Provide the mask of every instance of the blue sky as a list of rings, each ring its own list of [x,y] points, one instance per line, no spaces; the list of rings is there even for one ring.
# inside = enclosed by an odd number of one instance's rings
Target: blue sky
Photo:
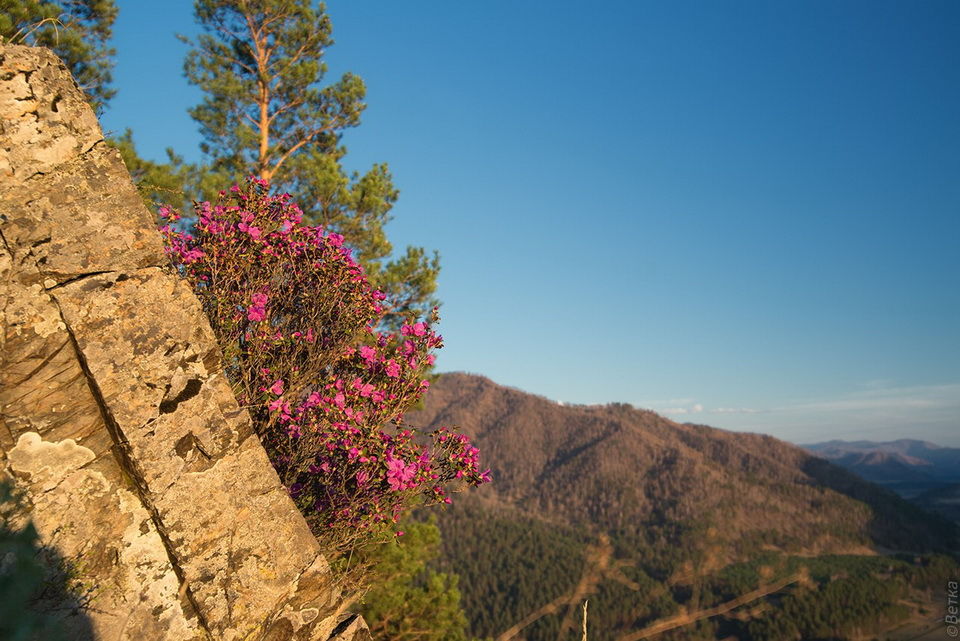
[[[960,38],[960,3],[945,2],[574,2],[329,1],[336,43],[327,53],[331,78],[352,70],[367,81],[369,105],[362,125],[345,136],[348,167],[359,170],[386,160],[402,193],[389,231],[396,246],[415,244],[441,251],[442,332],[447,340],[438,362],[441,370],[465,370],[563,402],[628,402],[680,420],[772,434],[790,440],[921,438],[960,447]],[[118,1],[116,87],[120,91],[102,120],[107,131],[131,127],[141,153],[160,160],[167,145],[191,160],[199,159],[197,129],[185,111],[201,97],[181,76],[185,48],[173,34],[195,32],[190,1]]]

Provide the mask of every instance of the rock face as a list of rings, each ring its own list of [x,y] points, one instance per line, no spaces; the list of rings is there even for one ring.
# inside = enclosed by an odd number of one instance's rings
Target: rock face
[[[74,615],[89,619],[81,637],[98,639],[243,640],[370,639],[362,620],[349,614],[316,541],[280,483],[220,367],[218,346],[195,296],[168,266],[152,217],[143,206],[118,153],[105,145],[95,116],[61,62],[46,49],[0,45],[0,435],[0,475],[11,475],[30,501],[30,516],[44,543],[73,565],[85,585],[93,586],[91,600],[81,613],[59,612],[69,626]]]

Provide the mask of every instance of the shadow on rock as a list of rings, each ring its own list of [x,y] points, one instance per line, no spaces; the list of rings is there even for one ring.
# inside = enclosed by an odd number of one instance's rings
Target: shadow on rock
[[[84,585],[74,564],[60,555],[56,550],[41,545],[35,529],[24,517],[23,507],[9,484],[0,480],[0,639],[59,641],[73,640],[86,641],[94,639],[94,631],[87,611],[94,594],[92,586]]]

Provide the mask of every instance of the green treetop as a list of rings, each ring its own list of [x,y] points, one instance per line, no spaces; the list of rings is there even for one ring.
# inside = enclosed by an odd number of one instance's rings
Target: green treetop
[[[347,174],[341,163],[347,149],[340,143],[345,130],[358,125],[365,106],[365,86],[361,78],[349,72],[332,83],[324,84],[327,68],[322,56],[333,43],[331,23],[323,4],[316,5],[310,0],[195,0],[195,15],[204,32],[193,42],[184,67],[188,79],[206,93],[202,103],[190,111],[203,133],[202,150],[210,160],[210,168],[199,177],[198,190],[206,197],[251,173],[267,180],[276,188],[291,193],[308,221],[342,234],[355,249],[372,282],[387,294],[391,325],[409,315],[424,317],[433,305],[439,257],[413,246],[397,258],[383,228],[398,194],[386,164],[377,164],[364,174]]]
[[[107,45],[117,13],[114,0],[63,0],[56,2],[45,0],[0,0],[0,40],[49,47],[63,60],[98,114],[115,93],[111,87],[114,50]]]
[[[372,581],[373,587],[365,596],[362,612],[374,637],[381,641],[467,641],[466,617],[461,607],[456,575],[438,572],[428,567],[428,562],[436,558],[439,552],[440,533],[434,521],[426,522],[408,521],[404,526],[406,534],[398,540],[367,551],[373,564]]]

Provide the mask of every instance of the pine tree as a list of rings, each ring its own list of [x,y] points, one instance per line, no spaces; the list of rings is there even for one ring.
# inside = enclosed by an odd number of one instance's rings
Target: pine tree
[[[341,163],[346,151],[341,139],[346,130],[358,125],[365,106],[365,83],[351,72],[324,86],[327,68],[322,56],[333,43],[331,23],[323,4],[316,5],[310,0],[195,0],[195,16],[205,32],[193,42],[184,67],[188,79],[206,93],[202,103],[190,111],[203,133],[202,150],[210,160],[210,167],[198,180],[198,189],[205,197],[251,173],[269,181],[275,188],[292,194],[309,221],[346,236],[374,284],[387,293],[391,325],[411,314],[423,318],[436,303],[433,297],[440,258],[414,246],[396,258],[384,229],[398,195],[387,165],[377,164],[364,174],[348,175]]]
[[[62,0],[58,2],[47,0],[0,0],[0,39],[10,42],[49,47],[63,60],[97,112],[101,112],[116,90],[111,88],[114,50],[107,45],[118,12],[113,0]]]
[[[403,524],[405,534],[396,541],[385,544],[368,552],[374,565],[371,581],[374,587],[365,596],[362,612],[374,637],[382,641],[467,641],[466,629],[467,619],[461,607],[456,575],[437,572],[427,567],[428,562],[434,560],[439,553],[440,533],[434,521],[425,522],[409,521]]]

